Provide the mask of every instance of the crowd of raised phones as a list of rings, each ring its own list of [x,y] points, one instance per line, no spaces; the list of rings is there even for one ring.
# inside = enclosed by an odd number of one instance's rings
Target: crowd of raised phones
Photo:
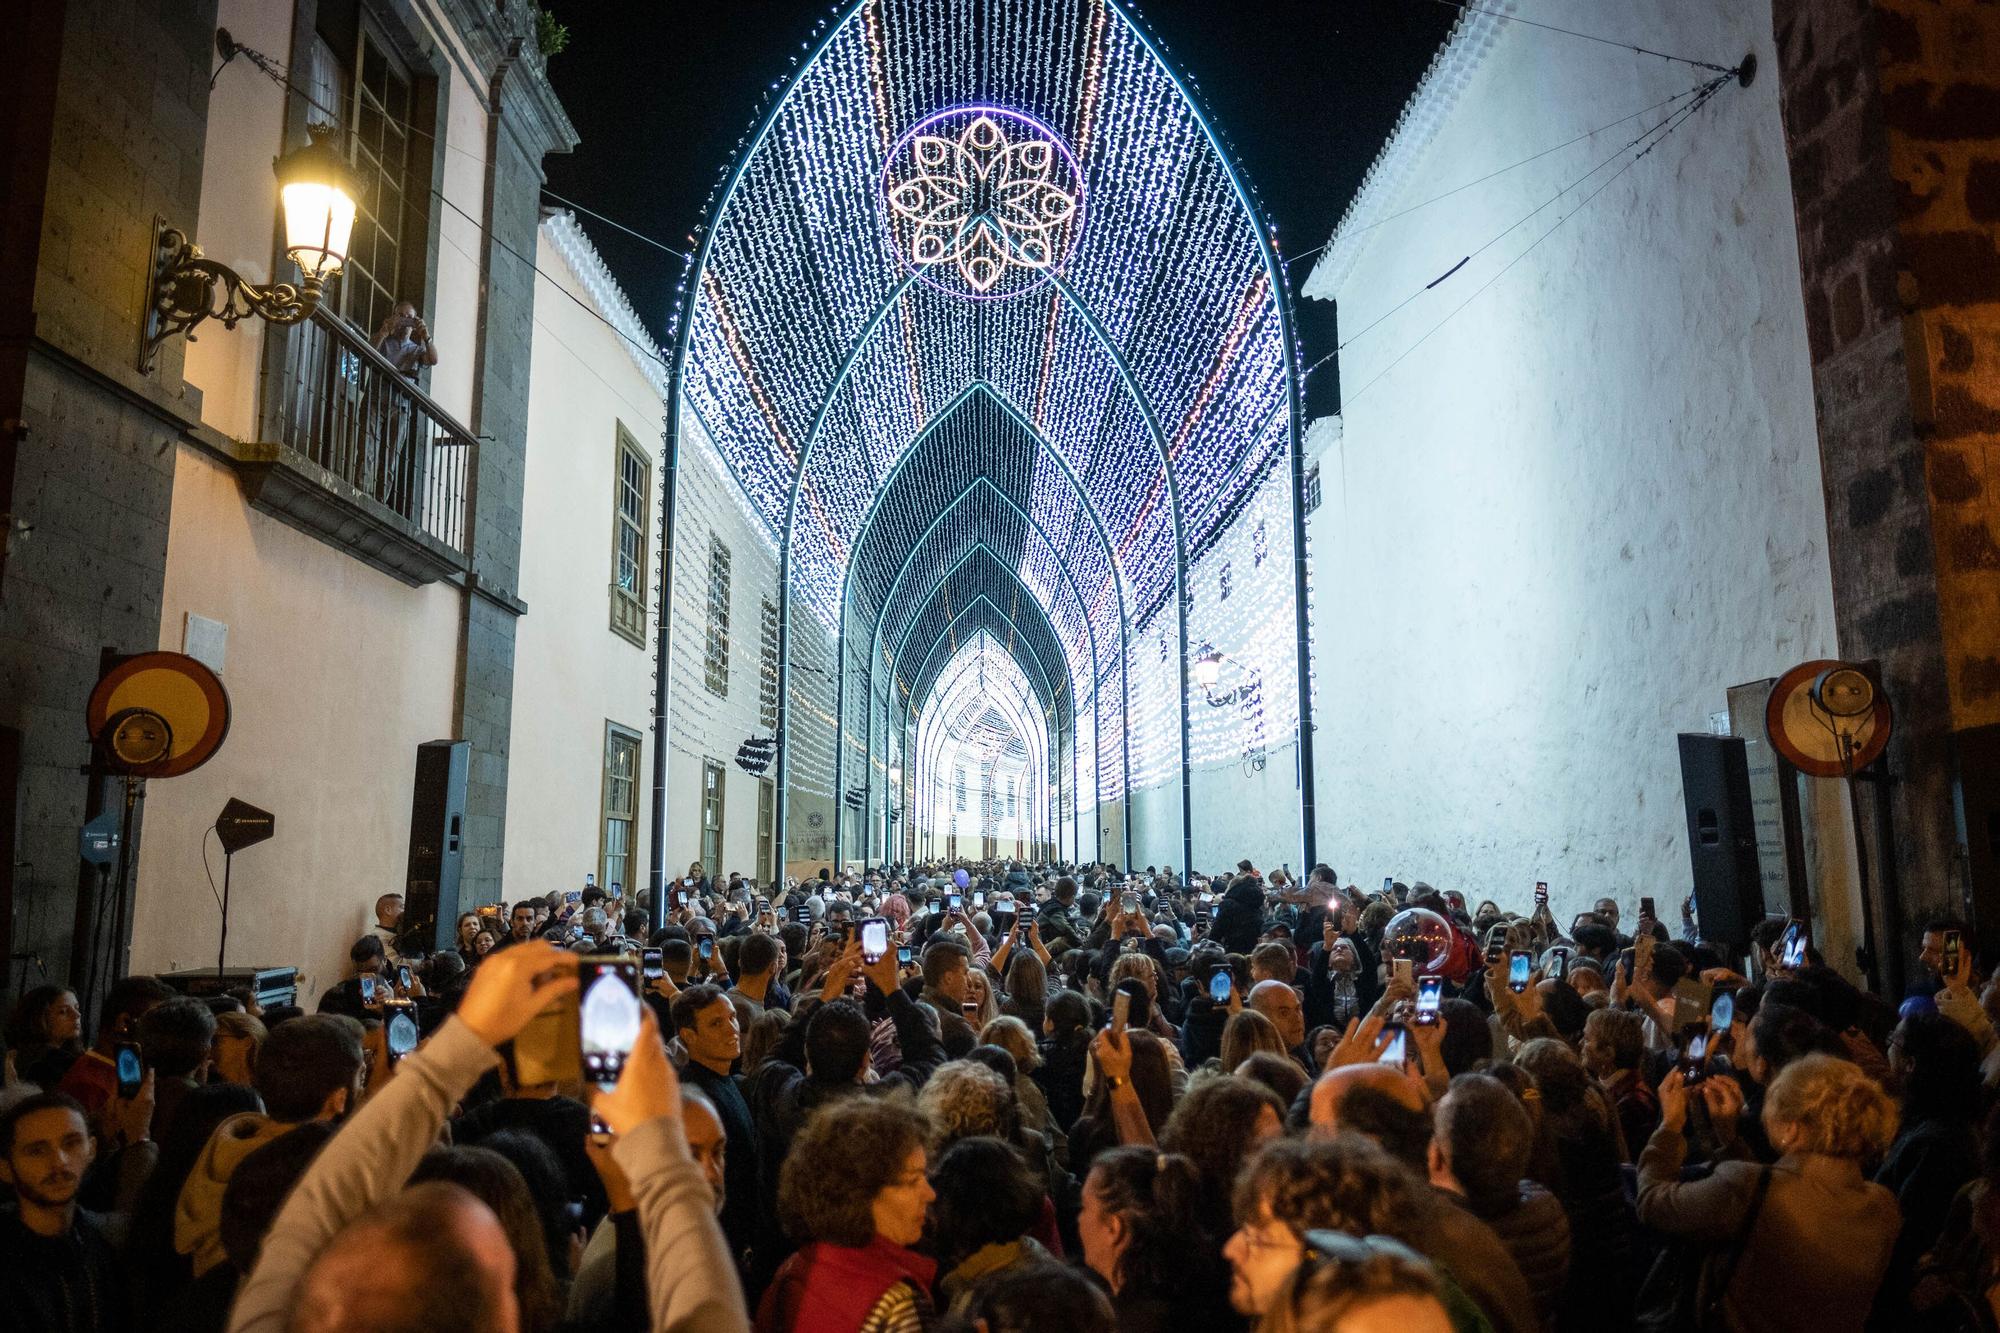
[[[1378,1331],[1995,1329],[2000,1298],[2000,1122],[1987,1119],[2000,1078],[1999,1000],[1955,922],[1925,928],[1923,984],[1896,1000],[1864,993],[1818,959],[1798,922],[1765,921],[1744,960],[1703,942],[1686,904],[1671,932],[1646,898],[1555,920],[1542,885],[1506,904],[1399,882],[1363,893],[1320,866],[1303,880],[1244,864],[1216,877],[1003,863],[894,867],[763,891],[690,868],[659,908],[593,887],[465,913],[447,950],[406,930],[392,894],[313,1014],[233,995],[191,999],[144,975],[114,983],[92,1031],[69,989],[30,989],[9,1013],[0,1159],[12,1200],[0,1216],[0,1327],[28,1330],[769,1330],[773,1333],[1308,1330]]]

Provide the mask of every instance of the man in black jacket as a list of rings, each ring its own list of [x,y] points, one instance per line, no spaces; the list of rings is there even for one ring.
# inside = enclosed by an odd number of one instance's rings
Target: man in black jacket
[[[1088,929],[1078,917],[1074,905],[1078,895],[1078,886],[1075,878],[1064,876],[1057,880],[1051,898],[1038,909],[1037,920],[1044,945],[1055,955],[1069,948],[1080,946],[1088,934]]]
[[[1237,875],[1216,909],[1209,937],[1231,953],[1248,955],[1256,946],[1263,930],[1264,889],[1260,878],[1253,871]]]
[[[715,1107],[729,1144],[737,1150],[726,1153],[722,1226],[748,1290],[749,1276],[759,1271],[748,1255],[755,1249],[761,1193],[755,1122],[743,1089],[744,1080],[730,1071],[742,1051],[737,1011],[727,994],[714,984],[702,983],[680,990],[671,1003],[672,1025],[689,1056],[681,1076],[685,1085],[702,1090]]]
[[[54,1330],[58,1333],[97,1333],[131,1327],[126,1301],[127,1277],[96,1216],[79,1208],[76,1197],[95,1150],[83,1108],[74,1099],[59,1093],[44,1093],[19,1101],[0,1120],[0,1165],[15,1202],[0,1212],[0,1308],[8,1313],[11,1327]]]

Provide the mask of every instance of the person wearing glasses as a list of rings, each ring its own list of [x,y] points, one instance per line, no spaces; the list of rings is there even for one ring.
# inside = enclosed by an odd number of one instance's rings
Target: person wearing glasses
[[[1394,1329],[1399,1333],[1496,1328],[1445,1267],[1420,1253],[1432,1232],[1436,1206],[1414,1175],[1373,1141],[1355,1132],[1338,1132],[1329,1138],[1271,1139],[1246,1165],[1236,1181],[1233,1204],[1238,1225],[1222,1251],[1231,1268],[1229,1299],[1237,1313],[1259,1320],[1257,1329],[1332,1330]],[[1350,1279],[1372,1296],[1356,1307],[1337,1301]],[[1314,1272],[1319,1264],[1333,1265],[1328,1276]]]

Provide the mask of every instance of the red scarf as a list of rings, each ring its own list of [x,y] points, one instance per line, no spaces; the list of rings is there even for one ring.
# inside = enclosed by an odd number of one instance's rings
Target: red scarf
[[[855,1333],[883,1295],[898,1281],[909,1280],[928,1294],[935,1278],[935,1261],[877,1236],[861,1248],[814,1242],[804,1247],[783,1264],[759,1306],[756,1323],[757,1333]]]

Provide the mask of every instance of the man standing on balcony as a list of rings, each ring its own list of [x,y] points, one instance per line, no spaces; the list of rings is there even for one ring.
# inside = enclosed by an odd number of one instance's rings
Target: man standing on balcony
[[[420,369],[438,364],[438,358],[428,326],[419,315],[413,302],[405,300],[398,303],[391,314],[385,318],[376,335],[376,349],[396,367],[397,371],[414,382]]]
[[[407,402],[397,401],[390,411],[385,436],[369,461],[375,469],[372,488],[376,498],[408,516],[417,490],[416,470],[427,461],[428,440],[420,438],[418,418]],[[414,385],[421,369],[438,364],[438,356],[428,328],[412,301],[400,301],[376,331],[375,348],[404,377]]]

